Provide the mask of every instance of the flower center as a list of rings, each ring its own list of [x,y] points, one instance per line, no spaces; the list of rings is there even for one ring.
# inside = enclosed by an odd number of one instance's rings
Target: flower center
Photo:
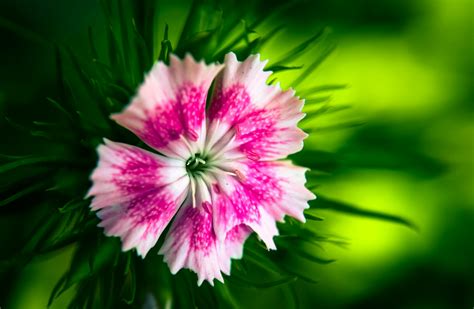
[[[186,161],[186,169],[188,173],[189,174],[194,176],[205,171],[209,166],[208,162],[208,158],[204,156],[199,153],[197,153],[192,156]]]

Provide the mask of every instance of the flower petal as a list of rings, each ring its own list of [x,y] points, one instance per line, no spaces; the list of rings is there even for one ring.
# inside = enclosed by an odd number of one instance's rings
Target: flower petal
[[[234,147],[238,149],[251,159],[273,160],[283,158],[290,154],[300,151],[303,146],[303,140],[307,135],[297,127],[297,123],[305,116],[301,112],[303,101],[294,96],[294,90],[282,91],[279,85],[273,86],[266,85],[266,81],[271,72],[263,71],[266,61],[260,61],[259,55],[251,56],[243,62],[239,62],[234,53],[226,54],[225,63],[225,68],[218,78],[213,99],[209,113],[210,124],[207,135],[207,149],[211,149],[224,135],[233,130],[235,134]]]
[[[211,199],[209,188],[203,180],[198,178],[194,180],[196,183],[196,199],[193,204],[191,195],[174,220],[174,221],[162,247],[159,253],[164,255],[164,259],[168,264],[173,275],[183,268],[187,268],[192,270],[198,274],[198,285],[201,285],[205,279],[212,285],[215,278],[223,283],[222,272],[228,275],[230,274],[231,258],[242,258],[243,244],[251,232],[249,228],[243,225],[234,227],[221,242],[217,238],[213,226],[213,221]],[[194,203],[197,207],[192,207]]]
[[[243,247],[246,240],[252,231],[248,226],[242,224],[231,229],[227,234],[224,242],[219,242],[219,253],[221,264],[222,272],[226,274],[226,275],[230,275],[231,265],[231,258],[236,259],[241,259],[243,254]]]
[[[147,75],[136,96],[123,112],[112,116],[119,124],[129,129],[149,145],[166,155],[185,158],[192,151],[196,151],[196,149],[189,150],[189,143],[183,142],[183,138],[194,141],[197,146],[203,147],[206,129],[204,125],[205,117],[205,107],[208,90],[214,78],[222,66],[213,64],[207,65],[203,62],[197,62],[188,54],[183,60],[171,55],[170,65],[166,66],[163,62],[156,63]]]
[[[290,161],[279,161],[271,162],[261,161],[257,162],[249,160],[246,164],[241,164],[243,177],[245,178],[245,183],[253,195],[274,219],[278,221],[283,221],[285,215],[289,215],[305,223],[304,209],[309,208],[308,201],[316,198],[314,194],[305,187],[306,180],[305,173],[308,169],[293,165]]]
[[[231,230],[237,226],[245,225],[251,228],[265,243],[268,249],[276,249],[273,239],[278,233],[275,220],[271,216],[260,204],[259,197],[254,195],[251,189],[245,184],[245,180],[239,180],[233,176],[225,175],[216,175],[213,187],[213,217],[214,229],[218,238],[223,241]]]
[[[135,247],[142,258],[155,245],[159,237],[183,201],[188,189],[189,181],[183,161],[166,158],[129,145],[107,141],[105,145],[98,146],[99,162],[91,177],[93,184],[87,196],[94,196],[91,205],[92,210],[99,210],[98,215],[101,220],[99,226],[104,227],[106,235],[120,237],[122,241],[122,249],[125,251]]]
[[[217,240],[212,227],[212,216],[208,204],[201,204],[194,208],[191,203],[187,203],[182,208],[175,219],[159,253],[164,255],[164,260],[169,266],[171,273],[175,274],[182,268],[187,268],[192,270],[198,274],[198,286],[206,279],[212,286],[214,278],[223,282],[218,252]]]

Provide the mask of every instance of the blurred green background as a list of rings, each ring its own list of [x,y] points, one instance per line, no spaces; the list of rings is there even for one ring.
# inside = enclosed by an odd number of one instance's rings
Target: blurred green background
[[[342,115],[337,113],[314,119],[322,127],[341,122],[341,117],[364,122],[364,126],[343,130],[320,130],[311,135],[305,147],[334,152],[350,163],[351,168],[339,168],[318,188],[319,192],[366,208],[400,215],[413,221],[419,228],[419,233],[396,224],[341,214],[318,212],[327,219],[320,225],[321,230],[345,238],[349,246],[326,246],[326,255],[338,259],[334,264],[314,266],[302,265],[320,282],[314,285],[297,283],[301,308],[472,308],[474,301],[474,64],[473,2],[469,0],[378,0],[331,1],[301,1],[279,21],[288,27],[262,53],[263,59],[275,57],[292,45],[310,36],[323,26],[330,28],[329,38],[339,46],[322,66],[305,82],[305,87],[323,84],[349,84],[348,88],[332,94],[332,100],[337,104],[353,106]],[[54,91],[55,75],[53,50],[43,38],[68,44],[77,52],[86,47],[80,44],[87,36],[87,27],[101,24],[99,4],[94,0],[47,1],[19,0],[0,2],[0,32],[3,45],[0,51],[0,109],[2,137],[1,151],[15,148],[15,134],[10,134],[9,125],[2,119],[23,113],[25,119],[38,119],[48,113],[41,106],[30,104]],[[30,264],[10,282],[0,283],[8,290],[6,303],[0,303],[1,308],[45,308],[51,289],[68,266],[71,248],[57,255],[44,257]],[[160,1],[160,30],[169,23],[171,40],[177,38],[191,1]],[[286,297],[275,288],[261,292],[256,299],[250,292],[241,300],[252,308],[271,307],[278,308],[282,297]],[[386,157],[394,163],[387,168],[381,169],[376,166],[358,165],[354,157],[369,148],[374,157]],[[271,10],[275,2],[268,1],[264,6],[247,5],[257,17],[260,9]],[[421,155],[443,162],[441,166],[416,160]],[[284,86],[291,86],[292,72],[279,75]],[[58,299],[52,308],[63,308],[68,298],[68,292]],[[22,32],[16,25],[35,30]],[[8,214],[1,219],[2,224],[10,219]],[[304,64],[309,58],[294,62]]]

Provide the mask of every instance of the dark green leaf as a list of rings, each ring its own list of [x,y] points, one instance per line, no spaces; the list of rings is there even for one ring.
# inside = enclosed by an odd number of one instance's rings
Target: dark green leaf
[[[117,244],[115,243],[115,239],[107,239],[102,244],[91,251],[91,247],[84,244],[82,247],[79,247],[75,254],[68,272],[66,281],[62,288],[58,293],[56,297],[60,295],[65,291],[75,284],[89,278],[90,276],[99,271],[117,254]],[[92,256],[92,262],[91,259],[91,254]]]
[[[50,47],[51,43],[51,41],[45,37],[29,29],[0,16],[0,28],[6,29],[19,36],[23,38],[38,44],[48,47]]]
[[[313,221],[324,221],[324,219],[318,216],[312,214],[307,211],[305,211],[304,216],[305,214],[305,218]]]
[[[161,43],[161,49],[159,57],[159,61],[160,60],[166,63],[169,63],[169,57],[171,52],[173,51],[171,43],[168,38],[168,26],[166,23],[164,33],[164,38]]]
[[[408,220],[399,216],[371,210],[364,209],[334,200],[326,198],[318,194],[318,198],[309,202],[311,208],[318,209],[325,209],[345,213],[351,215],[353,215],[382,220],[399,224],[404,225],[412,229],[417,231],[419,229],[415,224]]]
[[[261,42],[260,47],[263,48],[271,39],[275,38],[278,33],[286,27],[283,25],[279,25],[281,26],[278,26],[273,29],[265,35],[261,37]]]
[[[305,99],[305,107],[307,107],[310,105],[314,105],[322,103],[325,103],[331,100],[332,96],[323,96],[321,97],[309,98]]]
[[[324,126],[318,127],[310,127],[304,131],[306,131],[311,133],[318,132],[328,132],[341,130],[345,130],[350,128],[354,128],[362,126],[366,124],[366,122],[356,121],[347,121],[347,122]]]
[[[293,70],[298,70],[302,68],[303,66],[304,65],[296,66],[291,66],[277,65],[273,65],[269,67],[265,70],[271,71],[274,73]]]
[[[217,282],[215,286],[215,288],[216,294],[220,301],[220,305],[224,308],[239,308],[239,305],[231,294],[226,284],[223,284],[219,282]]]
[[[321,30],[311,37],[298,45],[294,48],[289,51],[273,64],[272,67],[276,66],[277,67],[286,65],[297,59],[303,54],[306,52],[309,47],[321,40],[325,31],[326,30],[322,29]]]
[[[131,258],[129,258],[130,263],[128,264],[127,265],[128,270],[126,270],[125,277],[125,281],[121,293],[123,301],[129,305],[133,303],[135,299],[137,285],[136,280],[136,272],[134,268],[134,264],[132,263],[131,262]]]
[[[47,306],[49,308],[57,297],[61,294],[60,292],[63,288],[65,283],[66,283],[67,278],[67,274],[64,274],[58,281],[55,285],[50,295]]]
[[[277,279],[272,281],[260,282],[253,280],[249,280],[244,277],[238,276],[239,275],[234,275],[229,278],[228,277],[229,282],[238,285],[242,287],[252,288],[265,289],[272,288],[283,285],[286,285],[296,281],[299,278],[296,276],[288,276]]]
[[[304,151],[294,154],[289,157],[296,165],[304,166],[318,171],[329,172],[333,171],[340,165],[338,160],[339,156],[337,154],[329,152],[318,150],[309,149],[305,149]]]
[[[64,160],[56,157],[50,156],[26,156],[28,157],[23,157],[14,161],[6,163],[0,165],[0,174],[20,167],[33,165],[40,164],[53,163],[60,162],[64,162]]]
[[[299,89],[298,94],[302,96],[308,96],[321,93],[321,92],[325,92],[330,91],[339,90],[347,88],[347,84],[329,84],[327,85],[322,85],[314,87],[307,89],[300,90]]]
[[[41,189],[43,189],[47,186],[47,182],[38,182],[34,184],[32,184],[22,189],[20,189],[14,194],[8,197],[1,200],[0,203],[0,207],[5,206],[21,198]]]
[[[296,88],[298,86],[310,76],[328,56],[332,53],[336,46],[334,45],[330,45],[323,49],[323,51],[319,54],[318,54],[315,60],[301,73],[299,77],[298,77],[293,81],[292,86]]]

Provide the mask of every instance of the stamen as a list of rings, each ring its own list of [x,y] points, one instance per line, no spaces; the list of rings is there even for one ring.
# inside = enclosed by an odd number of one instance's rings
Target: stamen
[[[191,179],[191,189],[192,203],[192,207],[195,208],[196,208],[196,185],[195,180],[192,176]]]
[[[217,157],[221,156],[222,153],[227,152],[234,149],[238,147],[239,146],[235,143],[234,142],[236,137],[235,134],[228,139],[226,143],[224,143],[218,147],[217,148],[217,144],[212,150],[214,150],[211,152],[213,157]]]
[[[180,139],[185,145],[191,154],[192,153],[194,152],[191,145],[189,143],[183,135],[180,135]]]
[[[206,139],[204,149],[204,154],[206,154],[207,155],[214,145],[218,140],[215,140],[216,135],[211,132],[213,130],[208,130],[206,135]],[[214,124],[213,127],[216,130],[220,125],[220,119],[216,119]]]
[[[235,173],[228,171],[222,169],[217,167],[214,167],[209,170],[211,172],[213,172],[217,174],[221,174],[230,175],[236,177],[238,176]]]
[[[208,188],[210,193],[211,190],[211,186],[213,182],[214,183],[217,181],[208,173],[200,173],[199,175],[200,177],[206,185]]]
[[[245,182],[245,176],[241,171],[236,169],[235,171],[234,169],[234,172],[236,176],[239,180],[243,182],[244,180]]]
[[[196,176],[205,171],[208,170],[209,166],[210,166],[209,161],[207,157],[203,157],[200,153],[194,153],[186,162],[186,169],[189,175]]]
[[[197,141],[199,136],[197,132],[196,131],[192,129],[188,129],[187,132],[189,136],[192,141]]]
[[[260,156],[254,152],[250,150],[248,151],[247,152],[247,156],[250,160],[254,161],[258,161],[260,160]]]

